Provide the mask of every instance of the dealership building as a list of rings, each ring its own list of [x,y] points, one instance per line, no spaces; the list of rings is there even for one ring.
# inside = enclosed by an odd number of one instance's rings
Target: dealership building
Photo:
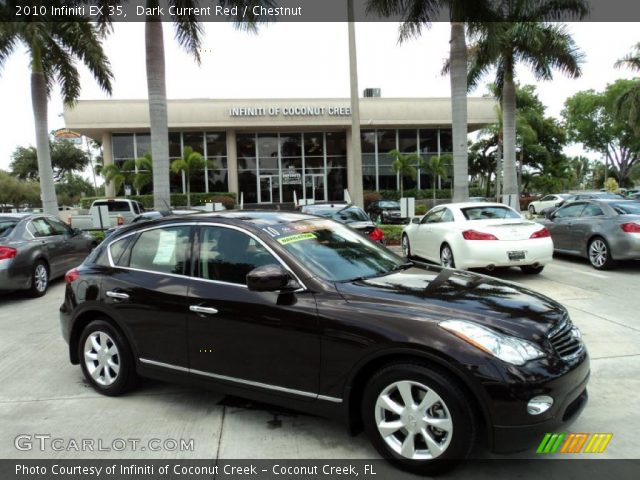
[[[202,171],[190,173],[191,192],[235,192],[243,195],[244,203],[291,203],[295,198],[322,201],[343,200],[347,182],[347,173],[353,162],[351,147],[351,114],[349,98],[336,99],[202,99],[168,100],[169,151],[170,161],[181,157],[185,147],[190,147],[204,156],[209,162]],[[452,153],[451,116],[450,98],[372,98],[360,98],[362,169],[362,186],[364,190],[399,189],[399,176],[393,171],[390,150],[397,149],[404,153],[416,153],[426,160],[431,156]],[[138,158],[151,151],[150,145],[148,101],[144,100],[91,100],[78,102],[64,112],[66,127],[101,142],[103,147],[104,164],[121,164],[128,159]],[[490,98],[468,98],[468,131],[476,130],[496,120],[495,100]],[[427,172],[420,172],[415,180],[405,179],[405,188],[430,188],[431,180]],[[183,175],[171,173],[171,193],[185,193],[187,180]]]

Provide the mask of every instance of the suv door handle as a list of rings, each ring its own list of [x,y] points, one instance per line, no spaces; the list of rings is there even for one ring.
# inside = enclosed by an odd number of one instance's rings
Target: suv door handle
[[[190,311],[203,314],[217,314],[218,310],[212,307],[205,307],[197,305],[191,305],[189,308]]]
[[[106,294],[109,297],[122,300],[127,300],[131,297],[128,294],[119,292],[111,291],[107,291]]]

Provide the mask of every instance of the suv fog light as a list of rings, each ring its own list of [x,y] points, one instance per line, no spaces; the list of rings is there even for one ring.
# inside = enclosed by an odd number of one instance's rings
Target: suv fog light
[[[549,396],[544,395],[542,396],[537,396],[531,399],[528,403],[527,408],[527,412],[531,415],[538,415],[543,413],[547,411],[552,406],[554,402],[553,398]]]

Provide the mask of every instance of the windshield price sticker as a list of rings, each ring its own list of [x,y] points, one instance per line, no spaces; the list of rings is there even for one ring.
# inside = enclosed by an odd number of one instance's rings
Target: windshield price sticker
[[[283,245],[287,245],[291,243],[307,240],[315,239],[318,237],[313,233],[303,233],[299,234],[296,234],[283,237],[278,239],[278,242]]]

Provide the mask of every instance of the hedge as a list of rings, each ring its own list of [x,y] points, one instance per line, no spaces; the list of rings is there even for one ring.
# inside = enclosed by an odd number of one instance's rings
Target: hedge
[[[433,199],[433,189],[405,189],[403,193],[404,197],[413,197],[417,199]],[[382,199],[397,200],[400,198],[400,192],[397,190],[382,190],[378,192]],[[452,198],[452,193],[450,189],[436,189],[436,199],[448,199]],[[469,197],[484,197],[486,192],[484,188],[469,187]],[[367,193],[374,193],[372,192],[364,192]]]
[[[208,193],[191,193],[191,206],[199,206],[211,201],[224,203],[226,208],[234,208],[236,200],[236,193],[232,192],[212,192]],[[125,198],[140,202],[146,209],[153,209],[153,195],[132,195]],[[170,194],[170,202],[172,207],[185,207],[187,204],[187,198],[186,194]],[[89,209],[94,200],[106,198],[104,197],[84,197],[81,201],[82,208]],[[230,201],[225,201],[222,197],[230,198]]]
[[[383,231],[385,238],[386,243],[392,245],[399,244],[401,239],[401,235],[404,225],[380,225],[379,228]]]

